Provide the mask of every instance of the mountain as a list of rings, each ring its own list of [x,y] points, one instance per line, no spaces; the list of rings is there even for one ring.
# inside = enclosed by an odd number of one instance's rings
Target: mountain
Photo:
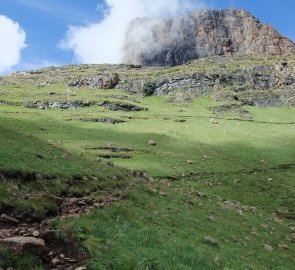
[[[153,66],[171,66],[180,65],[192,60],[208,56],[223,55],[282,55],[295,54],[295,44],[289,39],[283,36],[279,33],[269,24],[263,24],[256,18],[248,12],[241,10],[227,9],[229,10],[216,10],[198,11],[188,16],[172,18],[138,18],[131,22],[125,37],[124,53],[123,62],[130,64]]]

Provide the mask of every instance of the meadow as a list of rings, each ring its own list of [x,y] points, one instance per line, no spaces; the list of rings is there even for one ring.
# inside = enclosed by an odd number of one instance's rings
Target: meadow
[[[88,215],[56,221],[56,227],[62,231],[72,231],[84,252],[88,255],[87,269],[93,270],[116,269],[160,270],[251,269],[293,269],[295,264],[294,224],[295,218],[295,107],[243,107],[247,112],[247,116],[232,112],[213,113],[209,107],[215,104],[210,97],[204,97],[185,103],[172,102],[171,96],[157,96],[145,97],[133,95],[117,90],[69,89],[61,83],[40,88],[29,85],[21,87],[0,87],[1,99],[9,102],[0,106],[0,170],[1,174],[0,199],[0,211],[38,221],[58,211],[58,206],[48,194],[63,197],[99,198],[118,190],[129,188],[128,196],[106,208],[92,210]],[[114,111],[99,105],[70,109],[49,108],[44,110],[19,106],[26,100],[51,99],[49,92],[54,92],[60,100],[75,100],[123,102],[148,109],[144,111]],[[146,172],[148,176],[144,179],[136,176],[137,171]],[[96,119],[119,120],[118,125]]]

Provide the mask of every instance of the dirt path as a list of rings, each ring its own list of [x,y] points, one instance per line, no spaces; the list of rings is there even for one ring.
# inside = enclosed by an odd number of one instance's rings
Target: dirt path
[[[66,198],[66,199],[55,197],[54,199],[62,200],[58,215],[53,218],[48,218],[39,223],[28,224],[22,223],[13,217],[2,215],[0,222],[0,241],[7,241],[13,238],[15,242],[9,242],[8,246],[15,255],[16,253],[28,250],[33,247],[35,251],[34,254],[41,254],[39,256],[46,270],[62,270],[82,270],[86,269],[85,264],[87,256],[79,250],[78,245],[70,233],[62,232],[66,234],[61,236],[59,232],[52,223],[57,219],[76,218],[84,214],[88,214],[92,209],[108,207],[127,196],[130,186],[124,190],[110,195],[103,200],[97,201],[86,198]],[[28,242],[26,245],[21,246],[20,241],[22,240],[31,241],[31,246]],[[40,246],[32,244],[37,240]]]

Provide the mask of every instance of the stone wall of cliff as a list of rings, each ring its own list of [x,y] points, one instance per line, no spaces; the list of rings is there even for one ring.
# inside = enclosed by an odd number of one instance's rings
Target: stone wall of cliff
[[[276,55],[295,54],[295,45],[292,41],[278,33],[273,27],[267,24],[261,24],[258,19],[249,13],[243,10],[209,10],[196,12],[188,16],[170,19],[150,18],[139,18],[130,23],[126,36],[124,48],[124,55],[123,62],[130,64],[137,64],[151,66],[173,66],[183,64],[191,60],[209,56],[220,55]]]

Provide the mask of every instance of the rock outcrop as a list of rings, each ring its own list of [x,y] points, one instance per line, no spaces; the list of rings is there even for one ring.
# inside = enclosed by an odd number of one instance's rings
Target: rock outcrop
[[[119,75],[116,73],[111,73],[113,74],[98,75],[92,78],[87,78],[72,80],[69,83],[68,81],[68,86],[73,87],[86,87],[104,89],[112,89],[118,84],[119,80]]]
[[[290,40],[282,36],[271,26],[267,24],[261,24],[258,19],[249,13],[243,10],[210,10],[196,12],[189,16],[179,17],[172,19],[139,18],[130,23],[126,36],[124,51],[124,62],[130,64],[153,66],[170,66],[181,65],[191,60],[209,56],[222,55],[238,55],[242,54],[251,55],[276,55],[295,54],[295,44]]]

